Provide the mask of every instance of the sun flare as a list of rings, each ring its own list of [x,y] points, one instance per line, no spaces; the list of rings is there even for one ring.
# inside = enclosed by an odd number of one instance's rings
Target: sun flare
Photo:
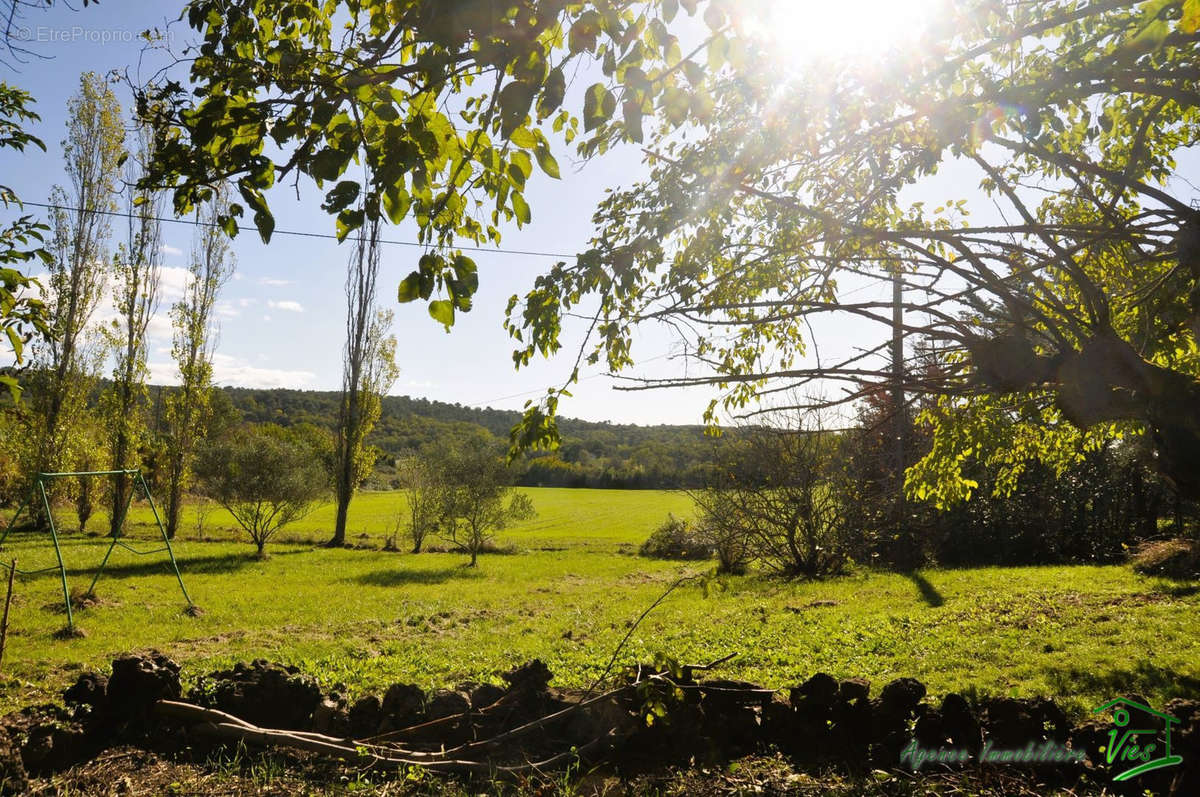
[[[916,46],[920,34],[935,17],[942,0],[858,0],[852,3],[841,0],[755,0],[743,6],[745,15],[743,21],[748,30],[761,38],[783,64],[795,64],[840,57],[866,59]]]

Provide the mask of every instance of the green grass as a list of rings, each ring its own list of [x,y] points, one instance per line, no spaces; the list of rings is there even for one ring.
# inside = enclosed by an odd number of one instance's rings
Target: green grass
[[[312,545],[328,536],[332,510],[326,506],[288,530],[288,540],[268,545],[269,561],[254,561],[252,547],[233,535],[229,519],[214,511],[209,521],[212,542],[197,542],[190,524],[175,547],[188,588],[204,614],[190,618],[162,555],[139,557],[119,549],[97,590],[102,604],[76,613],[86,638],[60,641],[51,634],[64,624],[59,583],[54,573],[17,580],[0,699],[8,707],[40,698],[68,683],[81,668],[102,667],[116,653],[157,647],[182,662],[191,677],[238,660],[263,657],[301,666],[328,686],[341,681],[357,694],[403,680],[430,687],[497,679],[500,672],[536,656],[547,662],[560,685],[585,685],[597,676],[632,622],[679,577],[706,567],[640,559],[635,548],[669,512],[689,513],[687,496],[672,493],[530,489],[539,518],[501,533],[498,543],[513,546],[514,553],[485,555],[475,570],[458,554],[391,554],[373,550],[328,550]],[[1196,588],[1137,575],[1125,567],[1041,567],[1004,569],[930,570],[914,576],[861,572],[825,583],[783,583],[752,575],[707,585],[689,582],[675,591],[637,628],[619,662],[649,661],[659,651],[693,664],[739,652],[720,674],[785,688],[818,671],[869,678],[876,688],[901,675],[920,677],[935,695],[950,691],[1064,697],[1077,712],[1118,693],[1140,692],[1156,703],[1176,694],[1200,695],[1200,594]],[[396,494],[366,494],[355,500],[350,527],[352,540],[379,545],[401,500]],[[67,534],[62,545],[74,586],[81,588],[104,552],[106,539]],[[48,539],[11,538],[1,555],[28,569],[54,563]],[[136,536],[146,538],[148,513],[140,506],[134,516]]]

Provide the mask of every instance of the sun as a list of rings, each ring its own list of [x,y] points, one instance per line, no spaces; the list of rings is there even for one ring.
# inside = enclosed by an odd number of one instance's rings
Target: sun
[[[796,65],[833,59],[872,60],[890,53],[900,53],[918,46],[921,32],[934,22],[947,0],[749,0],[740,4],[740,20],[748,32],[761,39],[782,65]]]

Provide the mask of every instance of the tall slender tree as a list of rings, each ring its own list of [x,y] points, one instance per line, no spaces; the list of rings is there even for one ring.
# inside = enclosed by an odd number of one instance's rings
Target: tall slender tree
[[[118,248],[112,263],[114,304],[118,314],[106,334],[114,356],[112,382],[102,397],[102,409],[106,422],[112,469],[125,469],[135,466],[139,449],[146,436],[146,427],[142,410],[147,394],[147,333],[150,321],[158,305],[161,276],[161,193],[135,187],[152,155],[150,138],[144,130],[139,130],[135,149],[126,162],[127,181],[130,188],[126,193],[127,217],[127,239]],[[131,487],[129,478],[121,473],[114,477],[111,495],[110,534],[117,535],[122,525]]]
[[[115,210],[115,183],[124,137],[120,106],[112,90],[94,72],[81,75],[79,92],[68,102],[67,137],[62,141],[70,190],[57,186],[51,191],[52,237],[49,246],[47,313],[51,333],[35,352],[36,363],[44,373],[46,384],[37,391],[37,416],[36,471],[50,470],[62,466],[74,420],[86,399],[89,385],[88,325],[100,301],[106,278],[107,246],[110,234],[109,213]]]
[[[208,426],[212,388],[212,359],[217,337],[214,309],[220,290],[232,275],[235,265],[227,238],[216,224],[217,217],[223,212],[228,192],[219,188],[197,214],[200,225],[192,249],[189,278],[183,298],[173,305],[171,312],[174,334],[172,354],[180,376],[180,388],[166,397],[166,475],[167,479],[166,528],[168,537],[173,539],[179,527],[184,491],[191,478],[197,443],[203,437]]]
[[[364,442],[379,417],[382,397],[395,381],[397,374],[395,363],[395,339],[388,334],[393,313],[380,311],[376,305],[376,286],[379,268],[379,220],[376,214],[364,227],[364,233],[357,240],[350,259],[346,284],[347,308],[347,338],[344,351],[343,384],[333,462],[333,485],[337,508],[334,533],[328,545],[344,545],[349,506],[359,485],[373,467],[377,455]]]

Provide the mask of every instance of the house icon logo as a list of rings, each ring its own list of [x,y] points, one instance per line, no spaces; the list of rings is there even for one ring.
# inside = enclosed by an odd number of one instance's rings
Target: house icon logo
[[[1171,735],[1173,726],[1180,724],[1176,717],[1157,711],[1142,703],[1125,698],[1116,698],[1095,709],[1092,713],[1096,714],[1111,711],[1115,728],[1109,731],[1108,742],[1102,749],[1109,767],[1129,766],[1113,777],[1113,781],[1125,781],[1154,770],[1182,763],[1182,757],[1171,753]]]

